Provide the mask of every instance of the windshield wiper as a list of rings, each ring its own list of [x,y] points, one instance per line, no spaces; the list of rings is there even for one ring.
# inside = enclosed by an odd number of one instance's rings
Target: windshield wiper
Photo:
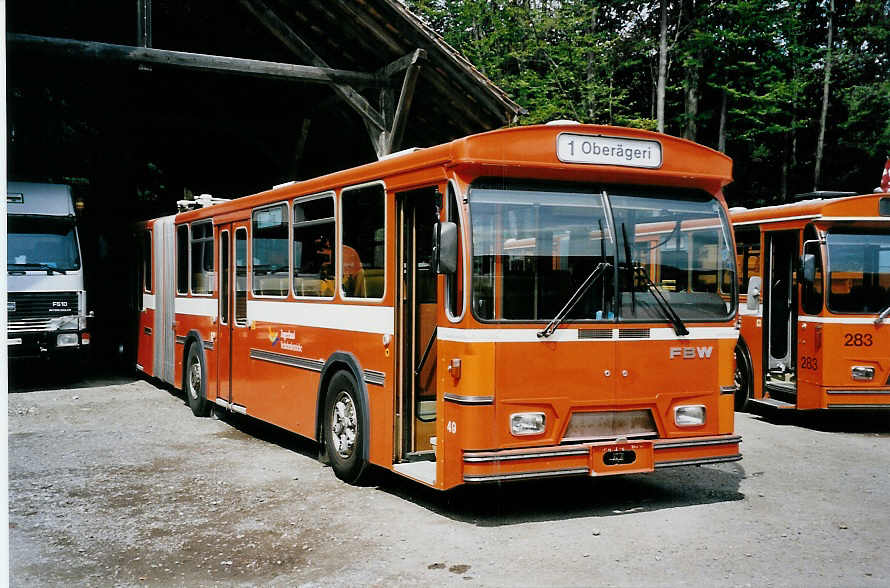
[[[875,325],[879,325],[882,321],[890,315],[890,306],[888,306],[888,307],[881,311],[878,315],[874,322]]]
[[[645,281],[647,286],[664,314],[670,319],[677,335],[688,335],[689,332],[679,315],[670,304],[664,295],[660,287],[652,281],[647,270],[644,266],[636,266],[632,269],[640,274]]]
[[[62,270],[45,263],[25,263],[23,264],[8,264],[8,267],[22,267],[25,269],[35,268],[39,270],[43,270],[47,271],[50,275],[53,273],[58,273],[66,276],[65,270]]]
[[[631,257],[630,248],[627,236],[626,227],[625,223],[622,223],[622,231],[625,260],[625,265],[631,276],[631,285],[630,292],[631,296],[632,314],[636,315],[635,292],[635,285]]]
[[[592,285],[607,269],[611,268],[611,264],[604,262],[600,262],[587,277],[584,281],[572,295],[564,306],[543,330],[537,333],[538,338],[549,337],[566,317],[568,314]]]

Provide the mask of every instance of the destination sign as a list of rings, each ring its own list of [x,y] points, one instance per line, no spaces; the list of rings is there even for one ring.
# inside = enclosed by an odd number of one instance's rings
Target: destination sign
[[[662,150],[661,145],[658,141],[568,133],[560,133],[557,138],[557,156],[560,161],[567,163],[575,163],[599,165],[613,165],[643,168],[659,168],[662,164]]]

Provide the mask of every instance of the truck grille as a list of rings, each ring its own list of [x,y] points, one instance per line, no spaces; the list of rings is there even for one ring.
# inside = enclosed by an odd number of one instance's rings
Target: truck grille
[[[25,320],[41,319],[46,321],[54,317],[78,314],[78,297],[77,292],[8,292],[8,319],[11,331],[14,324],[22,324]]]
[[[48,330],[49,325],[52,320],[48,318],[44,319],[35,318],[37,319],[27,319],[8,322],[8,334],[25,332],[44,331]]]

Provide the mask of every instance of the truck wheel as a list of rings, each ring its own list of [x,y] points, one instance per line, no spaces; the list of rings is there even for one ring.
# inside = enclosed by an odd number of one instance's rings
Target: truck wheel
[[[205,417],[209,415],[209,404],[206,399],[206,374],[203,354],[199,345],[194,344],[189,347],[187,358],[185,371],[183,375],[183,389],[187,400],[194,415],[200,417]]]
[[[752,375],[751,364],[745,349],[742,345],[737,344],[735,348],[735,357],[736,365],[734,374],[735,398],[734,402],[736,411],[744,411],[747,407],[751,393]]]
[[[367,465],[363,457],[365,446],[365,432],[363,426],[365,409],[357,393],[358,387],[352,375],[345,371],[340,371],[333,376],[329,384],[325,399],[324,418],[323,422],[325,448],[332,467],[337,477],[353,485],[360,481]]]

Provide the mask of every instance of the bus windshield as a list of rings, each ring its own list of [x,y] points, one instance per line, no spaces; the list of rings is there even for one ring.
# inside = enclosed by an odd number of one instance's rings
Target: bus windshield
[[[828,296],[828,304],[831,311],[843,313],[877,313],[885,309],[890,303],[890,233],[876,230],[846,231],[831,230],[827,235],[827,252],[830,286]]]
[[[80,260],[74,219],[69,217],[33,216],[23,216],[9,215],[8,219],[7,254],[7,263],[9,268],[18,270],[37,269],[48,269],[60,271],[76,270],[80,268]]]
[[[727,224],[719,203],[707,194],[658,195],[605,190],[578,186],[474,185],[469,194],[472,240],[472,308],[477,319],[491,321],[550,321],[601,262],[612,268],[590,286],[565,320],[614,320],[619,313],[624,320],[670,321],[665,308],[657,302],[650,283],[661,292],[670,307],[684,320],[726,319],[734,309],[734,260],[729,247]],[[624,234],[629,242],[625,249]]]

